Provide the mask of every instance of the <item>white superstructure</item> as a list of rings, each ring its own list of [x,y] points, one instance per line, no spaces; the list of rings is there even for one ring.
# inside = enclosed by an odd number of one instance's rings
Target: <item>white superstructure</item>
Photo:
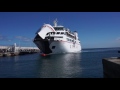
[[[69,29],[65,28],[63,27],[65,26],[61,26],[57,25],[57,20],[54,21],[54,26],[52,26],[49,24],[44,24],[36,33],[36,35],[34,39],[34,42],[38,48],[43,52],[41,53],[48,54],[64,53],[77,53],[81,52],[81,46],[80,41],[78,37],[78,33],[76,31],[72,32]]]

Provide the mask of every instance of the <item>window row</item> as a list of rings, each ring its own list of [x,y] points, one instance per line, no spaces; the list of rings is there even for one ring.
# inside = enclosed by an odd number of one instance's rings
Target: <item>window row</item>
[[[52,35],[58,34],[62,34],[66,35],[66,32],[50,32],[45,35],[47,35],[51,34]]]
[[[67,41],[74,42],[74,40],[67,38]]]

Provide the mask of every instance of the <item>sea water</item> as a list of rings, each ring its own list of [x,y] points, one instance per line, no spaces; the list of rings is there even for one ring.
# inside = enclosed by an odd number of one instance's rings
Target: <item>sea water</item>
[[[77,53],[71,54],[58,54],[46,56],[44,57],[39,54],[40,53],[24,55],[14,56],[4,57],[0,57],[0,78],[103,78],[103,69],[102,60],[103,58],[118,57],[120,56],[120,53],[118,53],[118,50],[120,50],[120,48],[99,48],[95,49],[83,49],[81,53],[75,54]]]

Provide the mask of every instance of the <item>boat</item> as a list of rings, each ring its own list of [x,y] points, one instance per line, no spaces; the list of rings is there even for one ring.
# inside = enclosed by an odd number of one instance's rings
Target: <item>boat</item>
[[[41,55],[45,56],[51,54],[67,53],[80,53],[81,51],[81,46],[80,39],[79,39],[77,31],[73,31],[73,32],[61,25],[57,25],[57,21],[58,22],[56,18],[54,21],[54,26],[53,26],[49,24],[43,24],[43,26],[37,30],[36,35],[34,38],[33,42],[34,42],[36,46],[40,49],[41,53]]]

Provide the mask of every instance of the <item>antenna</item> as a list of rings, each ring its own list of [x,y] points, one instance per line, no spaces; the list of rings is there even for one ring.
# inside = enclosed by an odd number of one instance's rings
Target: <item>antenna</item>
[[[57,21],[58,23],[57,19],[57,17],[55,21],[54,19],[54,26],[57,26]]]

